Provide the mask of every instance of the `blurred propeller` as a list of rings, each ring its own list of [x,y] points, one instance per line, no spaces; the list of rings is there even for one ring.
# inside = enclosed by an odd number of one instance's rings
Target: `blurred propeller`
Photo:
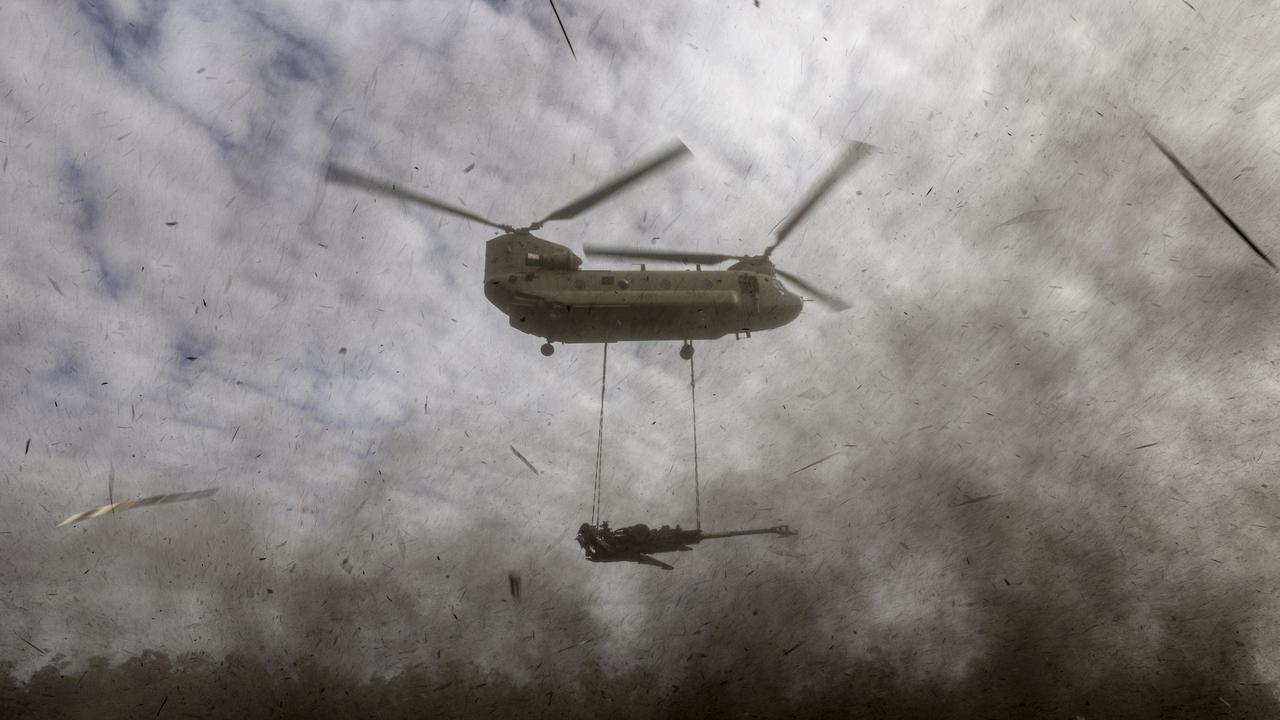
[[[377,193],[407,200],[453,215],[486,225],[501,230],[511,232],[515,229],[508,225],[497,223],[470,211],[418,193],[405,190],[391,183],[370,177],[359,172],[332,163],[327,169],[325,181],[364,189]]]
[[[525,228],[516,228],[510,225],[495,222],[478,214],[420,193],[405,190],[391,183],[336,164],[328,165],[325,181],[360,188],[373,192],[410,201],[449,214],[476,222],[507,232],[521,232],[540,229],[546,222],[573,218],[609,198],[621,192],[648,175],[675,161],[690,156],[690,150],[682,143],[677,141],[641,165],[569,203],[542,219]]]
[[[570,219],[591,208],[606,199],[622,191],[632,184],[672,162],[690,156],[690,150],[681,142],[677,141],[644,164],[626,173],[614,180],[573,201],[532,225],[530,229],[538,229],[548,221]]]
[[[1226,213],[1199,183],[1181,161],[1160,141],[1148,130],[1146,134],[1161,152],[1175,167],[1180,173],[1211,206],[1217,213],[1257,255],[1269,265],[1273,270],[1277,269],[1276,265]]]
[[[799,204],[790,217],[775,234],[775,242],[766,249],[763,254],[766,258],[788,237],[791,232],[832,188],[842,178],[869,153],[878,148],[869,144],[856,141],[848,146],[840,158],[828,171]]]
[[[801,289],[810,295],[816,300],[826,305],[834,311],[839,312],[849,309],[851,305],[843,299],[820,290],[797,276],[791,273],[775,268],[775,273]]]

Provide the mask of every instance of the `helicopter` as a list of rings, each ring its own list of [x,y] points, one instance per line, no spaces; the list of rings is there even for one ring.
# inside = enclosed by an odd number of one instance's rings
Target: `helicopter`
[[[567,247],[533,235],[548,222],[571,219],[619,193],[655,171],[692,155],[683,143],[676,141],[653,157],[526,227],[499,223],[471,211],[334,163],[327,166],[325,181],[414,202],[437,211],[491,227],[502,233],[486,242],[484,296],[510,318],[511,327],[546,340],[540,350],[545,357],[554,354],[554,343],[609,343],[623,341],[684,340],[679,356],[689,361],[693,356],[692,340],[706,340],[781,327],[798,317],[805,301],[782,285],[782,278],[837,312],[851,307],[847,303],[774,266],[769,257],[825,194],[875,146],[854,141],[775,233],[775,241],[758,256],[737,256],[718,253],[628,249],[584,244],[584,253],[593,256],[696,264],[695,271],[649,271],[643,263],[638,270],[581,270],[582,258]],[[702,270],[702,264],[718,264],[736,260],[725,270]]]

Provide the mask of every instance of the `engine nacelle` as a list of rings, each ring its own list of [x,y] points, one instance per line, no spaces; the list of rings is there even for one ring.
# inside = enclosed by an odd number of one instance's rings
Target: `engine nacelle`
[[[575,255],[566,249],[545,253],[536,253],[532,252],[526,253],[525,266],[556,270],[575,270],[583,262]]]
[[[486,278],[500,278],[510,274],[523,274],[537,269],[554,270],[576,270],[582,263],[582,259],[564,246],[541,239],[527,233],[513,233],[493,238],[486,243]]]

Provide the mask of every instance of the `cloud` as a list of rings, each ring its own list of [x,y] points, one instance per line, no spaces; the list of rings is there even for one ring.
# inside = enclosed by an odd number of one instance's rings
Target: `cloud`
[[[14,452],[1,475],[13,500],[0,509],[0,595],[19,634],[1,653],[20,681],[59,654],[108,678],[123,657],[208,651],[207,676],[227,652],[249,666],[313,657],[357,692],[364,675],[457,659],[510,678],[515,694],[571,682],[584,662],[608,676],[680,675],[662,701],[676,707],[731,710],[751,686],[782,707],[847,702],[849,686],[909,717],[923,697],[953,699],[961,712],[997,714],[1022,701],[1045,712],[1154,714],[1153,708],[1270,707],[1272,687],[1252,685],[1276,662],[1264,563],[1273,553],[1269,440],[1277,387],[1268,353],[1273,283],[1144,139],[1152,126],[1263,244],[1276,163],[1270,163],[1273,42],[1239,31],[1247,9],[945,3],[909,16],[893,5],[798,10],[769,2],[698,11],[666,3],[599,13],[559,5],[579,59],[568,58],[550,9],[536,3],[294,6],[104,4],[0,10],[0,33],[19,59],[0,68],[2,132],[0,348],[11,370],[0,382],[0,425]],[[852,300],[855,308],[837,315],[809,305],[795,324],[745,340],[698,344],[703,522],[715,529],[786,521],[802,531],[799,540],[710,541],[677,558],[674,573],[582,563],[570,531],[587,516],[597,414],[599,347],[566,346],[549,360],[482,297],[483,227],[321,182],[323,164],[335,159],[509,223],[527,223],[675,136],[693,149],[693,161],[542,235],[580,250],[584,241],[753,254],[849,139],[881,147],[773,256],[780,265]],[[643,343],[610,351],[605,467],[606,515],[615,522],[691,522],[688,373],[673,344]],[[215,503],[147,509],[54,532],[59,518],[103,501],[106,467],[116,467],[118,499],[222,485]],[[1046,206],[1059,211],[991,232],[1000,223]],[[807,679],[849,672],[852,685],[822,686]],[[510,603],[508,573],[521,573],[523,603]],[[845,453],[789,479],[794,468],[837,451]],[[509,448],[537,459],[533,476]]]

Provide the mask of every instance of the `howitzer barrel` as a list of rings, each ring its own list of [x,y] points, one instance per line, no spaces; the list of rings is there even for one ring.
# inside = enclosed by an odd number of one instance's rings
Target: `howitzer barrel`
[[[701,536],[702,539],[711,539],[750,535],[761,534],[773,534],[786,537],[798,534],[786,525],[773,526],[775,527],[766,528],[717,532],[704,532]]]

